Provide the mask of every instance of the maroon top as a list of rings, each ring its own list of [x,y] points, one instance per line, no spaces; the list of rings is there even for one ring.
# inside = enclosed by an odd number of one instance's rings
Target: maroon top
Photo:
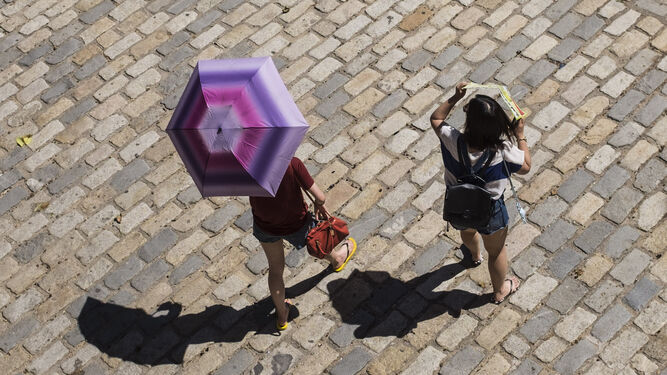
[[[279,187],[275,197],[250,197],[250,203],[252,210],[254,222],[260,229],[268,234],[277,235],[285,235],[295,233],[306,224],[308,207],[304,199],[301,191],[301,187],[308,189],[313,185],[314,181],[300,159],[293,157],[287,169]]]

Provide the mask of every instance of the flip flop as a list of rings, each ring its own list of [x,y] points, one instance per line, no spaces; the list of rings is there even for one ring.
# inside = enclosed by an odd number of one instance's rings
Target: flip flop
[[[288,314],[287,321],[283,324],[285,325],[280,325],[276,318],[276,327],[278,331],[283,331],[287,329],[289,325],[288,320],[289,322],[289,314],[290,308],[292,305],[290,301],[286,300],[285,299],[285,304],[288,310]]]
[[[518,290],[519,284],[521,283],[517,283],[517,287],[515,289],[514,286],[514,281],[510,278],[508,278],[503,281],[509,281],[510,283],[510,290],[508,294],[500,300],[496,300],[495,297],[492,297],[493,302],[497,305],[499,305],[501,303],[511,295]]]
[[[334,269],[334,272],[339,272],[343,270],[355,252],[357,248],[357,244],[355,240],[351,237],[348,239],[352,242],[353,246],[352,250],[350,251],[349,247],[349,243],[347,243],[347,255],[346,259],[343,264],[339,266],[340,267]]]
[[[482,257],[478,260],[472,260],[472,263],[474,267],[476,267],[482,264],[484,260],[484,258]]]

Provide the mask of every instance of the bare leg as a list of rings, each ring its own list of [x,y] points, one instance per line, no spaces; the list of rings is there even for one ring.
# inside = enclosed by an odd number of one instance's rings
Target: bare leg
[[[482,235],[485,247],[489,255],[488,266],[494,293],[494,297],[496,301],[500,301],[510,294],[510,282],[504,282],[509,268],[507,254],[507,249],[505,245],[505,240],[507,236],[507,227],[489,235]],[[519,282],[517,278],[512,278],[513,282],[513,289],[518,288]]]
[[[482,259],[480,242],[481,238],[480,234],[476,230],[472,229],[465,229],[460,232],[463,244],[470,250],[472,257],[472,261],[478,261]]]
[[[352,242],[349,239],[343,242],[342,242],[340,246],[335,249],[323,259],[328,260],[334,269],[338,268],[343,264],[346,259],[348,254],[348,250],[351,251],[353,246]]]
[[[283,277],[285,262],[283,243],[284,241],[280,240],[275,242],[269,243],[260,242],[268,261],[269,267],[268,282],[270,293],[276,309],[278,324],[283,325],[287,321],[289,311],[285,304],[285,287]]]

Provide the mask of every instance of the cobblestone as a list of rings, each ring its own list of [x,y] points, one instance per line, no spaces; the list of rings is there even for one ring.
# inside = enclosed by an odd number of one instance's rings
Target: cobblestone
[[[0,372],[12,373],[31,368],[33,372],[212,373],[398,373],[577,373],[656,372],[665,358],[659,349],[666,314],[659,291],[664,289],[663,216],[664,122],[667,36],[662,18],[667,11],[654,1],[623,2],[534,0],[523,2],[476,1],[305,1],[171,0],[123,2],[42,0],[29,4],[23,0],[0,6],[0,120],[8,136],[0,147],[0,236],[0,309],[13,318],[0,324]],[[198,59],[270,55],[312,130],[298,153],[327,195],[327,208],[346,217],[360,248],[344,273],[327,275],[314,290],[292,296],[302,314],[292,323],[293,334],[272,337],[249,323],[257,312],[252,301],[268,297],[265,273],[268,263],[252,233],[252,215],[246,198],[202,197],[163,132]],[[533,152],[532,172],[520,177],[520,196],[533,224],[513,227],[507,240],[512,270],[525,281],[503,310],[486,305],[448,312],[439,303],[451,304],[461,292],[470,301],[489,286],[485,268],[447,280],[438,279],[441,268],[458,267],[448,252],[461,238],[442,221],[443,168],[437,139],[429,129],[429,115],[459,80],[485,83],[494,79],[506,85],[529,115],[526,134]],[[99,347],[63,311],[78,317],[85,295],[152,314],[164,300],[184,304],[183,318],[212,307],[233,310],[235,318],[204,329],[174,321],[165,323],[162,336],[143,342],[144,365]],[[286,284],[297,283],[321,269],[321,264],[305,261],[305,252],[291,251],[287,258]],[[362,275],[363,298],[343,313],[333,291]],[[633,313],[617,327],[596,326],[617,306]],[[39,291],[40,302],[24,311],[13,306],[30,291]],[[509,309],[518,323],[503,328],[496,320]],[[461,128],[466,116],[458,107],[448,122]],[[29,147],[16,147],[14,137],[33,134]],[[191,330],[200,342],[188,345],[180,335]],[[107,347],[120,347],[135,336],[122,336]],[[489,341],[489,331],[507,329]],[[596,333],[614,331],[602,341]],[[424,276],[430,281],[409,281]]]

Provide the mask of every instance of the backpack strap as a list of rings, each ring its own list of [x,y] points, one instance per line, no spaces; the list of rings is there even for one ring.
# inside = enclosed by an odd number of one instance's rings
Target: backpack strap
[[[465,169],[467,174],[472,174],[474,173],[472,168],[471,163],[468,152],[466,143],[465,143],[463,134],[461,132],[457,140],[457,150],[460,164],[461,162]]]
[[[485,150],[485,152],[487,154],[487,158],[485,164],[475,173],[480,176],[484,174],[489,167],[491,163],[495,157],[496,151],[495,149],[490,149]],[[482,158],[484,157],[483,155]]]

